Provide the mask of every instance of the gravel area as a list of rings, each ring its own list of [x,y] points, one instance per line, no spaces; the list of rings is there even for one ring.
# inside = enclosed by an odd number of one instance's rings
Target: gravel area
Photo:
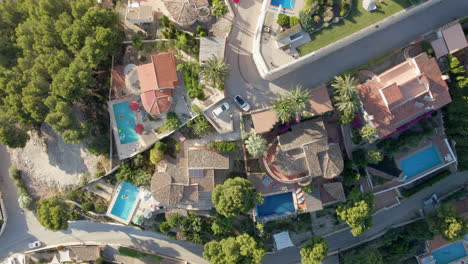
[[[59,135],[55,133],[49,125],[44,124],[41,129],[42,135],[40,136],[35,132],[30,133],[30,140],[23,149],[9,149],[13,165],[22,171],[22,176],[25,181],[32,196],[36,198],[45,197],[53,195],[53,190],[75,185],[85,178],[90,178],[96,171],[96,164],[99,160],[99,158],[91,154],[84,148],[82,144],[71,144],[65,143]]]

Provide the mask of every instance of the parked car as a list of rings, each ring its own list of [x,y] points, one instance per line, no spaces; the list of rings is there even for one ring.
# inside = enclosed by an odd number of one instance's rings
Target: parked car
[[[29,250],[30,249],[32,249],[37,248],[41,246],[41,242],[39,241],[35,241],[31,243],[28,243]]]
[[[242,110],[246,112],[250,110],[250,106],[240,95],[236,95],[234,99],[234,100],[239,106]]]
[[[213,110],[212,112],[214,116],[214,117],[219,118],[220,115],[224,112],[230,109],[230,105],[226,102],[223,103]]]
[[[12,257],[9,257],[7,260],[7,264],[16,264],[16,260]]]

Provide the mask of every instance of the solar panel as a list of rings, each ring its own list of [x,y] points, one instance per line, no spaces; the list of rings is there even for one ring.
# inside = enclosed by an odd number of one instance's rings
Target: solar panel
[[[202,169],[189,169],[189,176],[192,177],[196,178],[200,178],[204,177],[205,173],[203,172],[206,170]]]

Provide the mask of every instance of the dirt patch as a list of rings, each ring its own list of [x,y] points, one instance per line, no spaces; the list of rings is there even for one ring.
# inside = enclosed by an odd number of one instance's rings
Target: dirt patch
[[[22,176],[32,196],[38,198],[50,196],[54,194],[54,189],[56,190],[78,184],[85,179],[96,173],[96,165],[100,159],[87,151],[82,144],[70,144],[63,142],[62,138],[52,130],[51,126],[44,124],[41,129],[41,137],[35,132],[30,133],[31,138],[23,149],[9,149],[12,164],[22,171]]]

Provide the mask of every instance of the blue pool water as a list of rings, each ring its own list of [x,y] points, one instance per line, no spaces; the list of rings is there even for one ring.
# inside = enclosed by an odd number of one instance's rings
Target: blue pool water
[[[400,161],[399,164],[405,174],[405,179],[407,179],[415,176],[442,163],[437,147],[433,144],[432,146],[410,156]]]
[[[133,111],[129,107],[129,101],[125,102],[119,103],[113,105],[114,112],[115,118],[117,125],[120,141],[121,145],[122,144],[130,143],[138,140],[138,135],[135,131],[135,119]]]
[[[135,202],[138,196],[139,188],[127,182],[123,182],[120,190],[111,211],[111,214],[116,216],[122,219],[127,220]]]
[[[295,0],[271,0],[271,5],[279,7],[280,5],[282,8],[293,9],[294,9]]]
[[[435,264],[447,264],[454,261],[458,260],[466,256],[467,256],[467,254],[463,245],[461,241],[449,245],[432,252],[432,255],[435,260]]]
[[[256,206],[257,215],[260,219],[284,215],[295,212],[295,209],[292,192],[283,193],[274,195],[266,196],[264,199],[264,203]]]

